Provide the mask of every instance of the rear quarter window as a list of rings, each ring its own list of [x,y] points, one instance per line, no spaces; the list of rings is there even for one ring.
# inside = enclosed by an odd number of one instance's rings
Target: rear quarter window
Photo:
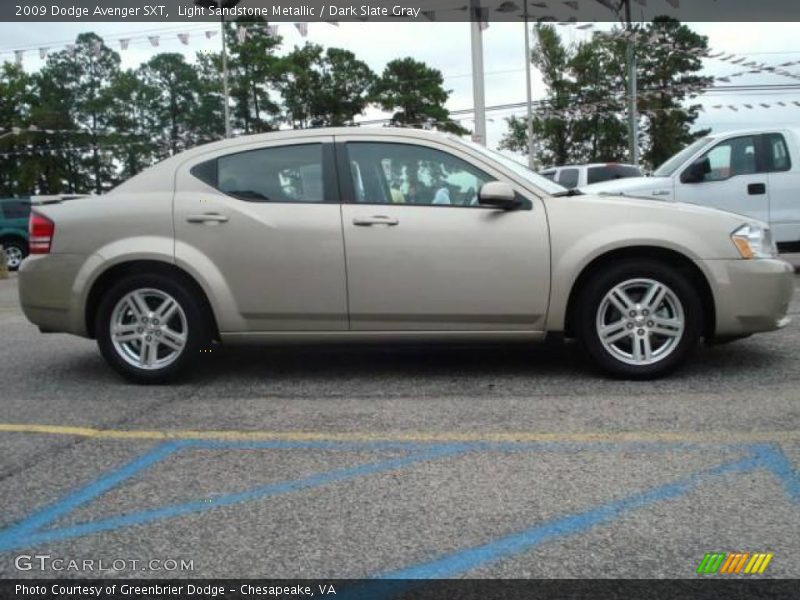
[[[28,219],[30,212],[30,203],[22,201],[11,201],[0,204],[0,209],[4,218],[9,220],[14,219]]]

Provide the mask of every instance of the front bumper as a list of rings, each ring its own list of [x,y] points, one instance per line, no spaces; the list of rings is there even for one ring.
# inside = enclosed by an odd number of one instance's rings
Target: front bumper
[[[79,274],[86,263],[87,256],[72,254],[29,255],[22,263],[19,270],[19,294],[21,307],[26,317],[44,332],[65,332],[83,336],[87,335],[85,321],[80,305],[80,294],[76,292],[80,287]]]
[[[699,261],[708,276],[715,302],[716,318],[715,337],[739,336],[778,329],[790,323],[787,315],[795,284],[794,268],[788,263],[779,259],[731,260],[711,260]]]

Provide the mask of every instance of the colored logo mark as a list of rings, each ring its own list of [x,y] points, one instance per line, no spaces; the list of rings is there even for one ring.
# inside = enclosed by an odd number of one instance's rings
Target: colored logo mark
[[[773,557],[773,553],[706,553],[696,571],[699,574],[762,574]]]

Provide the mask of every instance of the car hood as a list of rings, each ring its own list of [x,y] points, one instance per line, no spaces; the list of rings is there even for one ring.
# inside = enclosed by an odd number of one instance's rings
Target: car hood
[[[634,177],[611,180],[599,183],[582,186],[579,190],[587,194],[617,194],[648,197],[647,198],[664,200],[672,198],[673,186],[671,178],[665,177]],[[653,192],[662,192],[657,195],[653,195]]]
[[[628,210],[635,211],[639,214],[646,214],[655,219],[666,217],[670,214],[692,215],[701,218],[708,218],[725,221],[731,224],[741,224],[746,222],[761,223],[765,228],[767,224],[750,217],[719,209],[701,205],[673,200],[669,198],[638,196],[634,194],[587,193],[569,198],[558,198],[558,200],[578,201],[585,209],[593,205],[615,212],[622,210],[622,214],[627,214]],[[645,210],[645,213],[639,213],[638,210]]]

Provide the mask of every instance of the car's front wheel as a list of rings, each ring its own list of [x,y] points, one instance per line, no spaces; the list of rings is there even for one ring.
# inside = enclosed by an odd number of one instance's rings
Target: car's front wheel
[[[183,373],[210,339],[207,316],[202,305],[180,282],[162,275],[133,275],[118,282],[103,297],[96,316],[95,330],[100,351],[110,365],[127,378],[140,383],[161,383],[171,381]]]
[[[581,294],[578,307],[578,337],[589,355],[601,368],[613,375],[635,379],[650,379],[664,375],[682,363],[694,349],[702,331],[702,303],[689,278],[681,271],[658,261],[646,260],[629,260],[597,272],[588,282]]]

